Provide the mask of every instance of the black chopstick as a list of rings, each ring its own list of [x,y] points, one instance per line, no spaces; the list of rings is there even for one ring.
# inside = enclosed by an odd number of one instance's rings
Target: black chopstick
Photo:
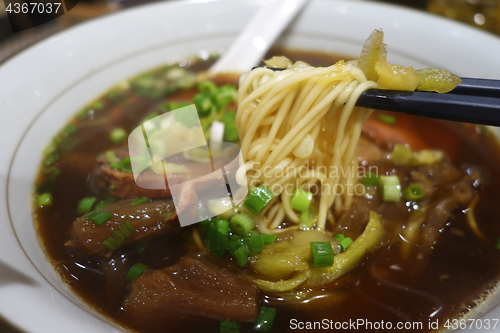
[[[470,123],[496,126],[500,126],[500,80],[483,79],[473,78],[461,78],[463,82],[450,92],[442,94],[433,92],[416,92],[375,89],[370,89],[366,91],[361,95],[356,104],[357,106],[426,117]],[[282,68],[268,68],[277,71],[285,70]]]
[[[451,93],[454,94],[459,94],[479,96],[483,96],[500,98],[500,80],[483,79],[473,78],[462,78],[462,83],[457,86]]]
[[[427,117],[441,119],[463,122],[496,126],[500,126],[500,98],[457,94],[449,93],[442,94],[429,92],[411,92],[375,89],[370,89],[361,95],[357,102],[357,106]]]

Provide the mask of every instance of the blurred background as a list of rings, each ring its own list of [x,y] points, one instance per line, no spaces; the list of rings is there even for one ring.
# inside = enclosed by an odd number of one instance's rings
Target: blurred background
[[[79,0],[75,7],[64,15],[60,16],[49,22],[33,27],[33,19],[26,17],[17,23],[19,32],[13,32],[9,22],[4,2],[0,0],[0,64],[16,53],[39,40],[59,31],[87,20],[127,8],[154,1],[156,0]],[[433,13],[457,20],[465,22],[478,28],[489,31],[500,36],[500,0],[371,0],[391,3]],[[66,9],[69,4],[66,0]]]

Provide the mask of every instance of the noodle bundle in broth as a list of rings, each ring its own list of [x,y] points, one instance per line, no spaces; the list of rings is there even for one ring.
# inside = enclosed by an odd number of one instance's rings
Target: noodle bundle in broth
[[[371,114],[370,110],[354,106],[358,98],[367,89],[378,87],[375,82],[367,80],[365,74],[357,67],[342,61],[332,66],[324,68],[317,68],[299,62],[282,71],[275,71],[264,68],[252,70],[242,81],[239,90],[239,107],[237,113],[237,124],[242,138],[241,147],[243,155],[247,161],[249,183],[253,186],[264,184],[277,195],[281,195],[281,200],[276,197],[267,210],[276,217],[269,222],[272,230],[280,225],[285,216],[292,221],[298,223],[300,219],[290,206],[290,200],[296,189],[302,188],[310,192],[312,186],[319,184],[321,194],[318,205],[317,229],[324,229],[329,209],[336,202],[336,208],[341,209],[350,205],[354,187],[357,182],[357,160],[356,149],[362,126]],[[345,189],[342,195],[336,196],[335,192],[337,187]],[[275,203],[281,207],[272,207]]]
[[[35,190],[38,204],[35,210],[43,242],[54,265],[80,296],[119,324],[138,332],[251,332],[256,331],[289,332],[293,319],[300,322],[339,321],[360,317],[374,322],[419,321],[425,324],[429,318],[449,319],[465,315],[464,307],[496,283],[500,274],[500,256],[493,243],[500,230],[496,223],[499,181],[484,175],[497,171],[500,161],[497,144],[478,127],[380,112],[355,106],[359,96],[369,88],[450,92],[461,79],[441,69],[418,70],[388,63],[382,32],[376,30],[365,43],[359,60],[344,61],[321,55],[324,67],[306,63],[308,53],[274,57],[240,77],[222,76],[197,82],[210,63],[194,62],[191,68],[170,65],[134,78],[91,103],[55,138],[42,163]],[[234,150],[207,153],[200,147],[174,155],[160,168],[141,159],[143,181],[166,178],[165,188],[145,189],[136,184],[133,172],[134,149],[127,145],[127,134],[141,128],[149,133],[147,148],[189,144],[191,130],[204,135],[206,142],[230,142],[241,151],[242,160],[234,159]],[[235,206],[227,175],[233,176],[240,185],[248,184],[249,195]],[[184,209],[202,222],[181,227],[179,215]],[[194,103],[200,122],[187,121],[181,111]],[[215,178],[203,177],[217,165],[227,166],[230,161],[239,161]],[[174,195],[168,180],[175,179],[181,195]],[[228,185],[216,189],[210,181],[222,181]],[[198,199],[199,193],[212,195],[206,203]],[[431,79],[437,71],[447,79]],[[180,141],[167,139],[180,132]],[[176,117],[160,117],[175,110]],[[471,273],[480,275],[482,279],[469,279]]]

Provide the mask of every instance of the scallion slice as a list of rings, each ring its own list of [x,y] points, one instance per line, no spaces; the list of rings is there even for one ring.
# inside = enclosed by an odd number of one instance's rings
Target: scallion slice
[[[127,134],[125,130],[121,128],[115,128],[110,134],[110,139],[113,143],[117,144],[125,140],[127,136]]]
[[[408,200],[417,200],[423,198],[425,194],[421,186],[417,184],[412,184],[403,190],[403,196]]]
[[[248,247],[248,254],[251,256],[256,254],[262,251],[265,247],[265,243],[264,239],[262,235],[260,235],[256,237],[250,237],[247,243]]]
[[[499,249],[500,251],[500,236],[497,240],[496,245],[495,245],[497,249]]]
[[[320,267],[332,267],[334,262],[334,256],[333,249],[331,243],[326,241],[327,242],[311,242],[311,247],[313,259],[313,268]]]
[[[212,105],[212,101],[209,96],[203,93],[199,93],[193,97],[193,102],[195,105],[198,113],[200,117],[205,117],[210,112]]]
[[[59,160],[59,155],[57,152],[53,152],[53,153],[46,155],[44,159],[43,160],[43,165],[47,166],[51,165],[55,163]]]
[[[144,270],[148,268],[148,266],[140,263],[136,263],[132,266],[131,266],[126,275],[126,281],[130,283],[132,283],[142,274]]]
[[[203,81],[205,82],[201,82],[198,86],[198,89],[202,92],[207,94],[211,96],[215,96],[218,92],[219,89],[215,83],[211,81]]]
[[[342,233],[336,235],[335,234],[334,239],[339,242],[345,238],[345,235]]]
[[[67,135],[72,134],[76,132],[77,131],[77,127],[74,127],[76,126],[69,124],[71,125],[67,125],[63,130],[63,134],[66,136],[69,136]]]
[[[130,206],[134,206],[139,205],[145,203],[149,201],[149,198],[141,198],[136,200],[135,200],[130,203]]]
[[[220,333],[239,333],[240,331],[240,323],[235,321],[221,321],[220,326]]]
[[[120,162],[119,163],[119,169],[124,172],[129,173],[133,173],[133,170],[131,165],[131,161],[130,157],[126,157]]]
[[[350,237],[346,237],[339,241],[339,243],[343,251],[345,251],[349,245],[350,245],[354,242],[353,241]]]
[[[230,223],[232,230],[238,235],[242,236],[246,236],[249,232],[255,228],[255,224],[252,218],[248,215],[244,213],[239,213],[231,218]]]
[[[48,174],[46,173],[50,173],[51,178],[54,179],[58,177],[61,173],[61,170],[57,167],[53,166],[51,167],[50,167],[43,169],[43,173]]]
[[[217,220],[215,224],[219,232],[227,236],[229,233],[229,222],[226,220]]]
[[[229,252],[233,255],[235,255],[235,253],[243,244],[244,246],[244,242],[243,238],[239,238],[241,239],[231,240],[229,241],[227,247]]]
[[[378,117],[379,120],[383,122],[391,125],[395,125],[396,124],[396,120],[394,116],[389,115],[385,114],[379,114]]]
[[[369,173],[365,173],[362,181],[362,185],[368,188],[369,187],[375,187],[378,185],[379,181],[379,176],[375,173],[367,172]]]
[[[38,196],[38,204],[39,208],[42,208],[47,206],[51,206],[53,203],[52,194],[50,193],[43,193]]]
[[[239,141],[239,132],[236,125],[235,116],[235,112],[226,112],[222,117],[220,120],[225,126],[224,137],[224,141],[227,142],[235,142]]]
[[[271,234],[262,234],[263,239],[266,244],[273,244],[277,239],[277,235]]]
[[[254,327],[254,330],[264,332],[268,332],[270,331],[273,324],[276,313],[276,309],[275,308],[263,307],[265,306],[261,307],[260,312]]]
[[[262,210],[271,200],[274,196],[273,192],[272,192],[263,185],[249,189],[250,194],[248,198],[244,201],[244,207],[251,211],[253,214],[258,215]]]
[[[85,216],[87,219],[93,222],[97,225],[101,225],[109,220],[113,215],[112,213],[98,209],[96,209],[91,213]]]
[[[235,260],[238,267],[242,267],[246,265],[248,261],[248,250],[247,245],[241,245],[234,253]]]
[[[379,182],[380,186],[380,190],[382,197],[383,201],[388,202],[398,202],[400,199],[401,190],[400,181],[397,175],[391,175],[389,176],[380,176]]]
[[[83,198],[80,202],[77,209],[77,213],[78,215],[82,215],[91,211],[93,205],[96,200],[96,198],[94,197],[85,197],[87,198]]]
[[[131,224],[126,220],[121,224],[120,224],[116,230],[105,240],[101,243],[105,246],[110,250],[115,250],[121,246],[129,237],[131,237],[135,230]]]
[[[292,208],[301,212],[305,212],[308,209],[313,197],[312,193],[301,189],[297,189],[294,194],[292,199],[290,203]]]
[[[205,245],[208,250],[216,257],[222,259],[224,258],[224,255],[227,248],[228,241],[228,237],[220,232],[215,225],[211,223],[208,226],[205,239]]]

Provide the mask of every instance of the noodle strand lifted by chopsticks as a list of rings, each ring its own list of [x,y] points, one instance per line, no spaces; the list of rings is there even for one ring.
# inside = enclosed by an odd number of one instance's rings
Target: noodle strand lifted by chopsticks
[[[241,151],[245,160],[245,168],[249,186],[258,186],[263,184],[279,197],[271,203],[272,207],[262,212],[263,217],[272,233],[281,224],[285,217],[292,222],[298,223],[299,219],[289,203],[297,187],[315,193],[314,203],[318,210],[317,229],[324,229],[330,208],[334,205],[337,210],[350,206],[357,179],[357,163],[356,148],[363,124],[371,114],[371,110],[355,107],[356,101],[365,90],[377,87],[375,82],[367,80],[362,70],[351,64],[342,61],[329,67],[317,68],[299,62],[282,71],[276,71],[266,68],[255,68],[241,80],[238,92],[238,108],[236,120],[241,140]],[[243,177],[245,171],[240,170],[238,176]]]

